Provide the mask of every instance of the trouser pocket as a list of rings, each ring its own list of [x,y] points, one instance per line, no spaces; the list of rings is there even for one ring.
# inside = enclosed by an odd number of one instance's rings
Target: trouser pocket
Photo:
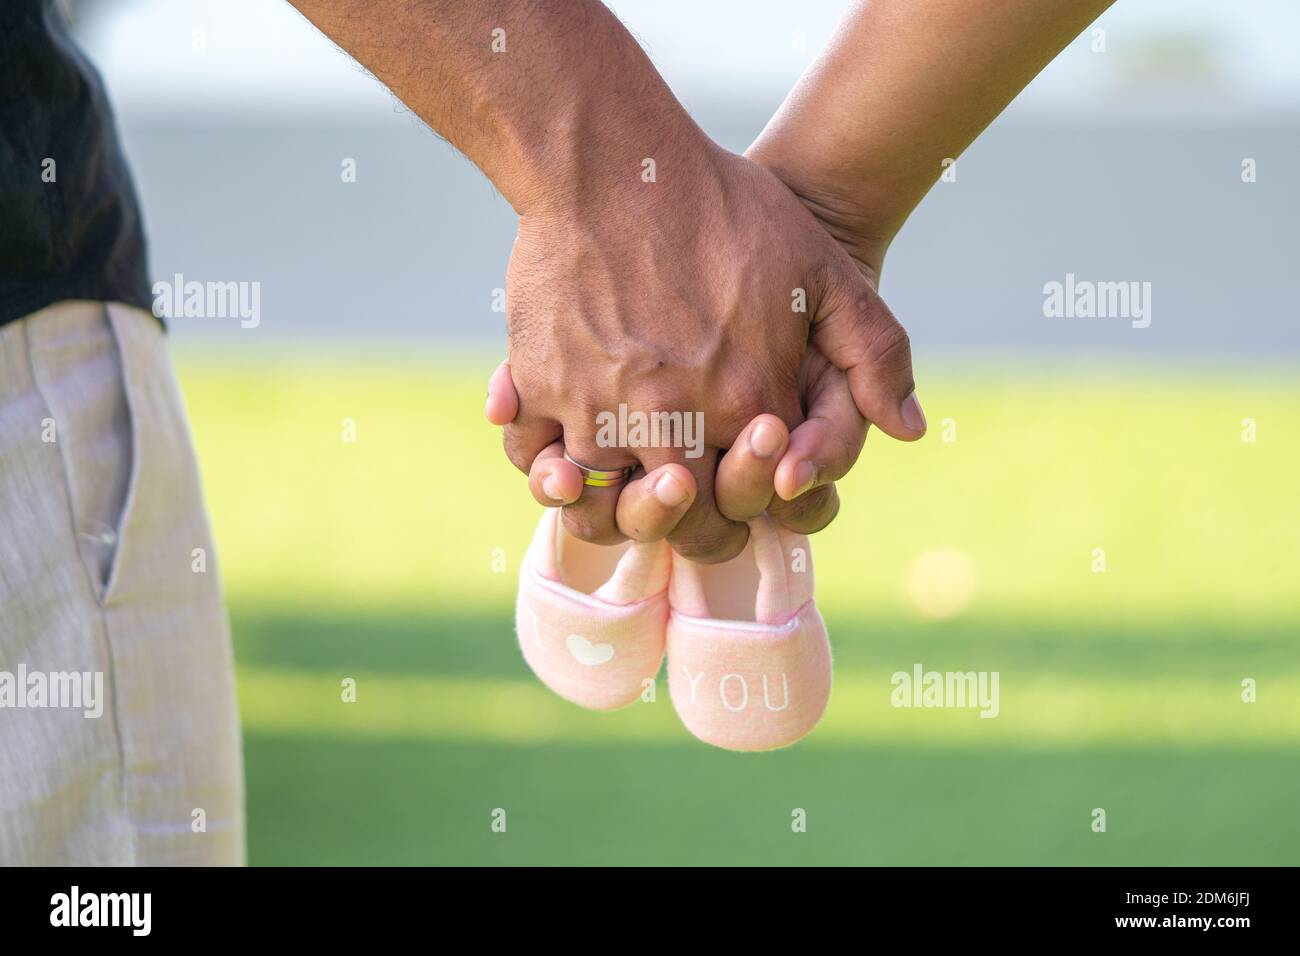
[[[105,600],[119,553],[134,470],[132,419],[127,394],[122,357],[106,308],[102,303],[78,302],[62,304],[28,323],[28,337],[32,375],[49,411],[42,438],[57,443],[66,476],[73,531],[97,601]]]

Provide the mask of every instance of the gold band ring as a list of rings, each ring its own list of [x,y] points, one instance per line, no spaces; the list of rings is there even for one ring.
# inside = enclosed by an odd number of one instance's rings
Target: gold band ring
[[[566,452],[564,456],[566,460],[573,464],[582,473],[584,485],[596,487],[611,487],[621,484],[626,481],[634,469],[631,465],[613,470],[609,470],[589,468],[576,461]]]

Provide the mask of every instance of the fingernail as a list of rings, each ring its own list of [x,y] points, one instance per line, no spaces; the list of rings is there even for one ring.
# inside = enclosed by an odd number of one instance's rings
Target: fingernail
[[[556,477],[553,472],[547,476],[543,482],[542,489],[545,495],[552,500],[559,501],[564,500],[558,489],[558,482]]]
[[[914,389],[902,403],[900,411],[902,420],[911,431],[924,432],[927,426],[926,418]]]
[[[797,466],[795,474],[797,489],[793,497],[797,498],[809,490],[816,481],[816,467],[811,461],[804,461]]]
[[[670,473],[662,475],[655,485],[654,494],[660,503],[669,508],[675,508],[685,501],[688,496],[687,489],[674,477]]]
[[[768,423],[760,422],[750,431],[749,444],[751,449],[758,458],[765,459],[769,458],[779,449],[780,437],[776,429]]]

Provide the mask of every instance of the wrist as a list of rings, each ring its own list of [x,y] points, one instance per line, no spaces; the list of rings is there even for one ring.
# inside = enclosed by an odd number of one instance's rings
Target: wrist
[[[789,148],[776,136],[769,136],[770,129],[744,155],[767,168],[790,189],[855,261],[868,279],[877,285],[886,252],[911,210],[898,208],[867,191],[851,188],[848,177],[820,169],[812,158],[801,155],[798,150]]]
[[[623,87],[587,83],[553,108],[542,136],[519,142],[515,152],[519,158],[513,182],[502,190],[521,217],[533,219],[584,219],[633,208],[645,211],[679,194],[715,163],[716,146],[693,121],[656,74],[635,93]]]
[[[505,74],[481,73],[469,103],[470,141],[462,148],[485,172],[521,217],[559,215],[579,204],[597,205],[612,202],[641,184],[657,182],[661,172],[705,151],[710,142],[681,106],[635,39],[603,3],[583,1],[529,26],[531,50],[545,50],[522,70],[518,63],[502,59]]]

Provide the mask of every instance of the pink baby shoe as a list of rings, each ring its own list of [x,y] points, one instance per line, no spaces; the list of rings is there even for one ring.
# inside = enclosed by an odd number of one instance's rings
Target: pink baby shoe
[[[545,510],[521,569],[516,614],[516,628],[523,655],[537,676],[557,694],[583,707],[599,710],[616,709],[634,702],[657,676],[663,658],[668,610],[667,590],[671,561],[667,541],[646,544],[627,542],[614,546],[593,545],[571,536],[564,529],[559,508]]]
[[[822,716],[829,698],[832,679],[831,656],[826,627],[813,601],[813,572],[808,537],[785,531],[764,514],[750,523],[750,539],[743,553],[730,561],[714,565],[697,564],[673,553],[669,600],[671,611],[667,628],[670,695],[684,725],[702,741],[734,751],[763,751],[791,745],[810,732]]]

